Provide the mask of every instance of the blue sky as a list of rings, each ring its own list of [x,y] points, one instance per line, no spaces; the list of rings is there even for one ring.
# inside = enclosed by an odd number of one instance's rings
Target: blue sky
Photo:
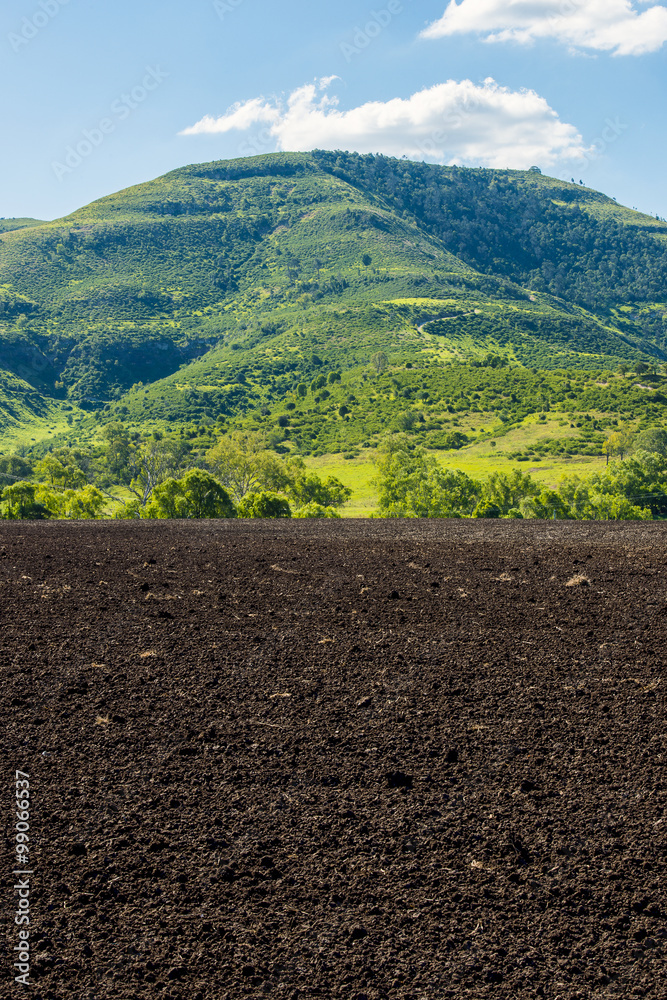
[[[264,0],[114,0],[114,4],[76,0],[6,0],[0,15],[0,81],[3,154],[0,158],[0,216],[59,217],[96,198],[187,164],[281,149],[344,148],[385,152],[438,162],[521,167],[537,164],[553,176],[575,177],[631,206],[667,217],[664,163],[667,158],[667,106],[666,97],[667,5],[649,0],[482,0],[380,0],[374,5],[351,0],[323,3]]]

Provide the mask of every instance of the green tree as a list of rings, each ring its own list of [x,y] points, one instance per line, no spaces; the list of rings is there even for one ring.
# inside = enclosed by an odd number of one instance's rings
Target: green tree
[[[379,374],[386,370],[388,366],[388,355],[384,352],[380,351],[373,354],[370,360],[371,366],[376,373]]]
[[[25,481],[20,481],[4,488],[0,496],[3,507],[2,512],[2,518],[9,520],[20,520],[25,519],[40,520],[51,517],[50,510],[42,504],[36,496],[37,488],[35,484]]]
[[[126,427],[120,422],[114,422],[106,425],[103,431],[103,437],[105,441],[105,461],[110,474],[119,482],[128,486],[133,476],[130,467],[130,458],[133,448],[129,433]]]
[[[480,500],[473,513],[473,518],[490,519],[500,518],[501,514],[501,510],[498,505],[488,500]]]
[[[292,477],[285,465],[275,454],[266,449],[264,439],[260,434],[237,432],[222,437],[206,456],[208,463],[223,485],[229,489],[238,501],[249,492],[260,490],[282,490],[292,481]]]
[[[200,469],[191,469],[179,480],[169,478],[155,487],[152,499],[145,509],[145,517],[152,519],[213,519],[232,518],[236,516],[236,510],[226,489],[210,473]]]
[[[341,519],[340,513],[332,506],[325,506],[316,502],[311,502],[297,510],[293,517],[298,518],[320,518]]]
[[[566,520],[572,520],[574,516],[569,505],[563,498],[560,493],[553,490],[544,489],[537,495],[528,495],[520,502],[520,512],[524,518],[547,520],[551,519]]]
[[[107,499],[98,489],[88,484],[85,488],[77,490],[73,489],[56,490],[48,487],[40,487],[37,491],[37,498],[50,512],[52,516],[58,519],[77,520],[99,519],[107,503]]]
[[[639,453],[624,461],[611,464],[603,472],[584,477],[574,476],[564,477],[558,488],[558,494],[568,505],[574,517],[581,520],[591,519],[606,520],[644,520],[667,515],[667,459],[645,453]]]
[[[514,469],[511,473],[492,473],[484,483],[483,492],[484,501],[498,506],[502,514],[513,508],[519,508],[521,501],[527,497],[539,494],[541,487],[527,474],[518,469]]]
[[[338,508],[344,505],[352,495],[352,490],[344,485],[340,480],[334,477],[328,477],[324,482],[317,474],[304,472],[298,475],[293,484],[287,488],[288,496],[299,506],[304,506],[313,503],[326,507]]]
[[[139,499],[132,499],[121,505],[123,506],[116,509],[113,515],[114,519],[132,520],[141,518],[144,514],[144,507]]]
[[[640,433],[635,440],[634,445],[635,451],[642,451],[663,457],[667,456],[667,431],[662,428],[650,428]]]
[[[379,489],[379,515],[386,517],[415,517],[422,518],[470,515],[475,508],[482,489],[482,485],[458,470],[442,469],[437,462],[422,449],[411,451],[401,448],[395,449],[390,445],[377,461],[378,473],[375,482]]]
[[[0,485],[4,484],[8,485],[17,480],[23,480],[32,475],[33,469],[32,464],[24,458],[15,454],[11,454],[6,456],[0,456]]]
[[[497,503],[493,503],[489,500],[480,500],[473,512],[472,517],[478,517],[485,518],[500,517],[500,508]]]
[[[175,478],[181,470],[185,461],[185,451],[183,445],[155,435],[131,452],[127,463],[131,477],[129,487],[144,507],[157,486],[169,478]]]
[[[398,431],[407,432],[412,432],[418,421],[418,417],[416,413],[410,410],[406,410],[398,414],[394,421],[394,426]]]
[[[75,464],[66,464],[53,454],[48,454],[36,464],[34,472],[36,478],[54,485],[59,485],[73,489],[86,485],[86,473]]]
[[[651,510],[632,503],[629,499],[621,495],[601,494],[592,493],[590,500],[590,507],[593,518],[597,520],[652,520],[652,514]]]
[[[238,505],[238,516],[242,518],[260,519],[265,518],[289,518],[293,515],[288,501],[283,497],[268,491],[247,493]]]

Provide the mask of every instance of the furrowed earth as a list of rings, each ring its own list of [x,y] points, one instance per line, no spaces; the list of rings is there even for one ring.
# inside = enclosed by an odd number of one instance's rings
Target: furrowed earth
[[[13,983],[14,770],[29,772],[31,797],[31,995],[37,1000],[154,997],[184,1000],[271,996],[291,998],[550,998],[665,997],[667,923],[664,658],[667,645],[667,537],[663,525],[626,523],[210,521],[206,522],[4,523],[0,529],[1,737],[5,779],[3,997],[23,995],[24,987]]]

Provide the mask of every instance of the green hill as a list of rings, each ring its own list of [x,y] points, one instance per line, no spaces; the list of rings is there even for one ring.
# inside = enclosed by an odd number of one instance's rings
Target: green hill
[[[42,225],[45,224],[39,220],[28,218],[0,218],[0,234],[3,233],[20,229]]]
[[[120,418],[137,425],[250,417],[283,406],[299,386],[335,371],[346,377],[327,392],[340,409],[347,395],[361,393],[371,357],[384,354],[392,371],[422,372],[409,378],[431,394],[455,389],[442,373],[489,358],[502,360],[505,384],[520,365],[541,371],[599,372],[667,359],[667,224],[622,207],[600,193],[534,172],[447,168],[382,157],[317,151],[311,154],[277,154],[187,167],[104,198],[58,221],[0,220],[0,379],[20,389],[0,389],[0,427],[11,428],[37,416],[35,406],[92,409],[102,421]],[[355,434],[361,440],[371,437],[372,407]],[[319,449],[337,442],[331,433],[318,442]]]

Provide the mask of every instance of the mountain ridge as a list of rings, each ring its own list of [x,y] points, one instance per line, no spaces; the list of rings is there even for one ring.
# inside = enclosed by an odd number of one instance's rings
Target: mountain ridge
[[[274,154],[188,166],[100,199],[62,219],[7,229],[0,234],[0,368],[47,399],[95,409],[102,402],[112,417],[124,408],[141,420],[139,401],[161,400],[145,417],[178,420],[207,413],[213,417],[269,403],[318,371],[313,354],[330,369],[359,370],[377,352],[385,352],[396,364],[418,366],[495,354],[535,368],[602,368],[667,358],[667,225],[624,207],[599,192],[537,173],[435,166],[382,157],[316,150],[309,154]],[[187,393],[209,397],[199,410],[186,402]]]

